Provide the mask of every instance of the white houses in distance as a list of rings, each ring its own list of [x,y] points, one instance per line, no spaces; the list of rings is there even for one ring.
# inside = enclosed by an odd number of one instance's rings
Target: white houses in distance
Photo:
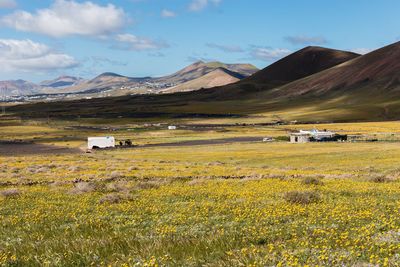
[[[339,135],[331,131],[323,130],[325,131],[320,131],[316,129],[312,129],[314,130],[308,131],[301,130],[298,132],[290,133],[289,135],[291,144],[292,143],[303,143],[314,142],[335,141],[343,141],[347,140],[347,136],[345,135]]]

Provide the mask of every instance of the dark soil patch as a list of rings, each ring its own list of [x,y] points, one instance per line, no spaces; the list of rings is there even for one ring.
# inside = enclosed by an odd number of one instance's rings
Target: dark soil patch
[[[18,156],[22,155],[51,154],[63,154],[82,153],[81,149],[75,148],[71,148],[63,147],[48,145],[31,143],[17,142],[0,142],[0,156]]]

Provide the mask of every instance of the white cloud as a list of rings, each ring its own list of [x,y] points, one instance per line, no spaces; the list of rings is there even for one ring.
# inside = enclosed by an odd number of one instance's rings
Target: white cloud
[[[165,9],[164,8],[161,12],[161,17],[166,18],[172,18],[177,16],[175,12]]]
[[[151,39],[143,37],[139,37],[132,34],[118,34],[115,39],[118,43],[114,48],[128,50],[138,51],[153,50],[157,50],[168,47],[168,46],[169,45],[164,42],[160,41],[155,41]]]
[[[207,43],[206,46],[209,46],[207,47],[218,49],[224,52],[233,53],[238,53],[243,52],[243,50],[240,46],[230,45],[223,45],[212,43]]]
[[[17,4],[15,0],[0,0],[0,8],[14,8],[18,5]]]
[[[50,71],[60,69],[66,69],[78,66],[78,62],[71,56],[55,51],[46,45],[27,40],[0,39],[0,63],[3,71],[13,72],[13,71],[36,72]]]
[[[30,13],[25,11],[17,11],[2,18],[1,23],[6,26],[13,28],[20,31],[40,33],[54,37],[61,37],[71,35],[94,36],[101,36],[108,35],[117,31],[123,27],[127,20],[125,12],[121,9],[111,4],[105,6],[101,6],[91,2],[85,2],[81,3],[67,0],[56,0],[50,8],[40,9],[34,13]]]
[[[351,52],[352,52],[363,55],[366,54],[367,54],[373,51],[375,49],[365,48],[354,48],[356,49],[352,49]]]
[[[290,50],[281,48],[277,48],[259,47],[253,47],[253,48],[250,52],[251,57],[258,60],[268,61],[272,61],[277,60],[290,54],[291,52]]]
[[[190,3],[189,8],[189,10],[195,12],[201,11],[208,7],[211,4],[215,6],[217,6],[223,1],[221,0],[194,0]]]
[[[328,41],[322,36],[309,36],[301,35],[299,36],[289,36],[285,37],[285,40],[295,45],[302,45],[321,44],[326,44]]]

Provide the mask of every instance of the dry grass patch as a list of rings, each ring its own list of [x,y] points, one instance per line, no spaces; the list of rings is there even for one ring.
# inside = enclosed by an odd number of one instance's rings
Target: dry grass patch
[[[80,194],[87,193],[95,191],[96,187],[95,184],[87,182],[79,182],[74,184],[74,188],[71,190],[70,191],[71,194]]]
[[[15,197],[19,196],[20,194],[21,196],[21,191],[19,189],[15,188],[9,188],[11,189],[6,189],[1,191],[0,194],[2,196],[6,198]]]
[[[288,202],[296,204],[302,204],[306,205],[307,204],[316,203],[321,201],[321,196],[318,192],[312,191],[293,191],[285,193],[284,198],[287,202]]]
[[[107,194],[100,198],[99,203],[102,204],[107,203],[112,204],[116,204],[121,202],[125,199],[122,195],[115,193],[109,193],[111,194]]]
[[[324,184],[321,178],[313,177],[307,177],[302,180],[302,184],[307,185],[322,185]]]
[[[129,184],[125,181],[119,181],[115,182],[106,184],[106,190],[112,192],[129,192],[131,188],[130,188]]]
[[[146,181],[143,181],[139,182],[135,185],[134,189],[138,190],[155,189],[156,189],[163,185],[167,184],[168,183],[164,180],[150,180]]]
[[[391,182],[394,180],[384,175],[374,175],[376,176],[369,177],[369,179],[368,180],[375,183],[386,183]]]

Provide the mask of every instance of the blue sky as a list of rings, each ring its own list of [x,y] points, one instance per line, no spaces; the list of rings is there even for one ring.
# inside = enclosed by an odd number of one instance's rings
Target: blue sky
[[[133,77],[165,75],[174,72],[196,60],[216,60],[228,63],[250,63],[262,68],[288,54],[308,45],[316,45],[365,53],[371,50],[398,41],[400,36],[400,20],[398,16],[400,0],[333,0],[329,1],[309,0],[166,0],[0,0],[0,80],[20,78],[36,82],[62,75],[72,75],[91,78],[103,72],[109,71]]]

